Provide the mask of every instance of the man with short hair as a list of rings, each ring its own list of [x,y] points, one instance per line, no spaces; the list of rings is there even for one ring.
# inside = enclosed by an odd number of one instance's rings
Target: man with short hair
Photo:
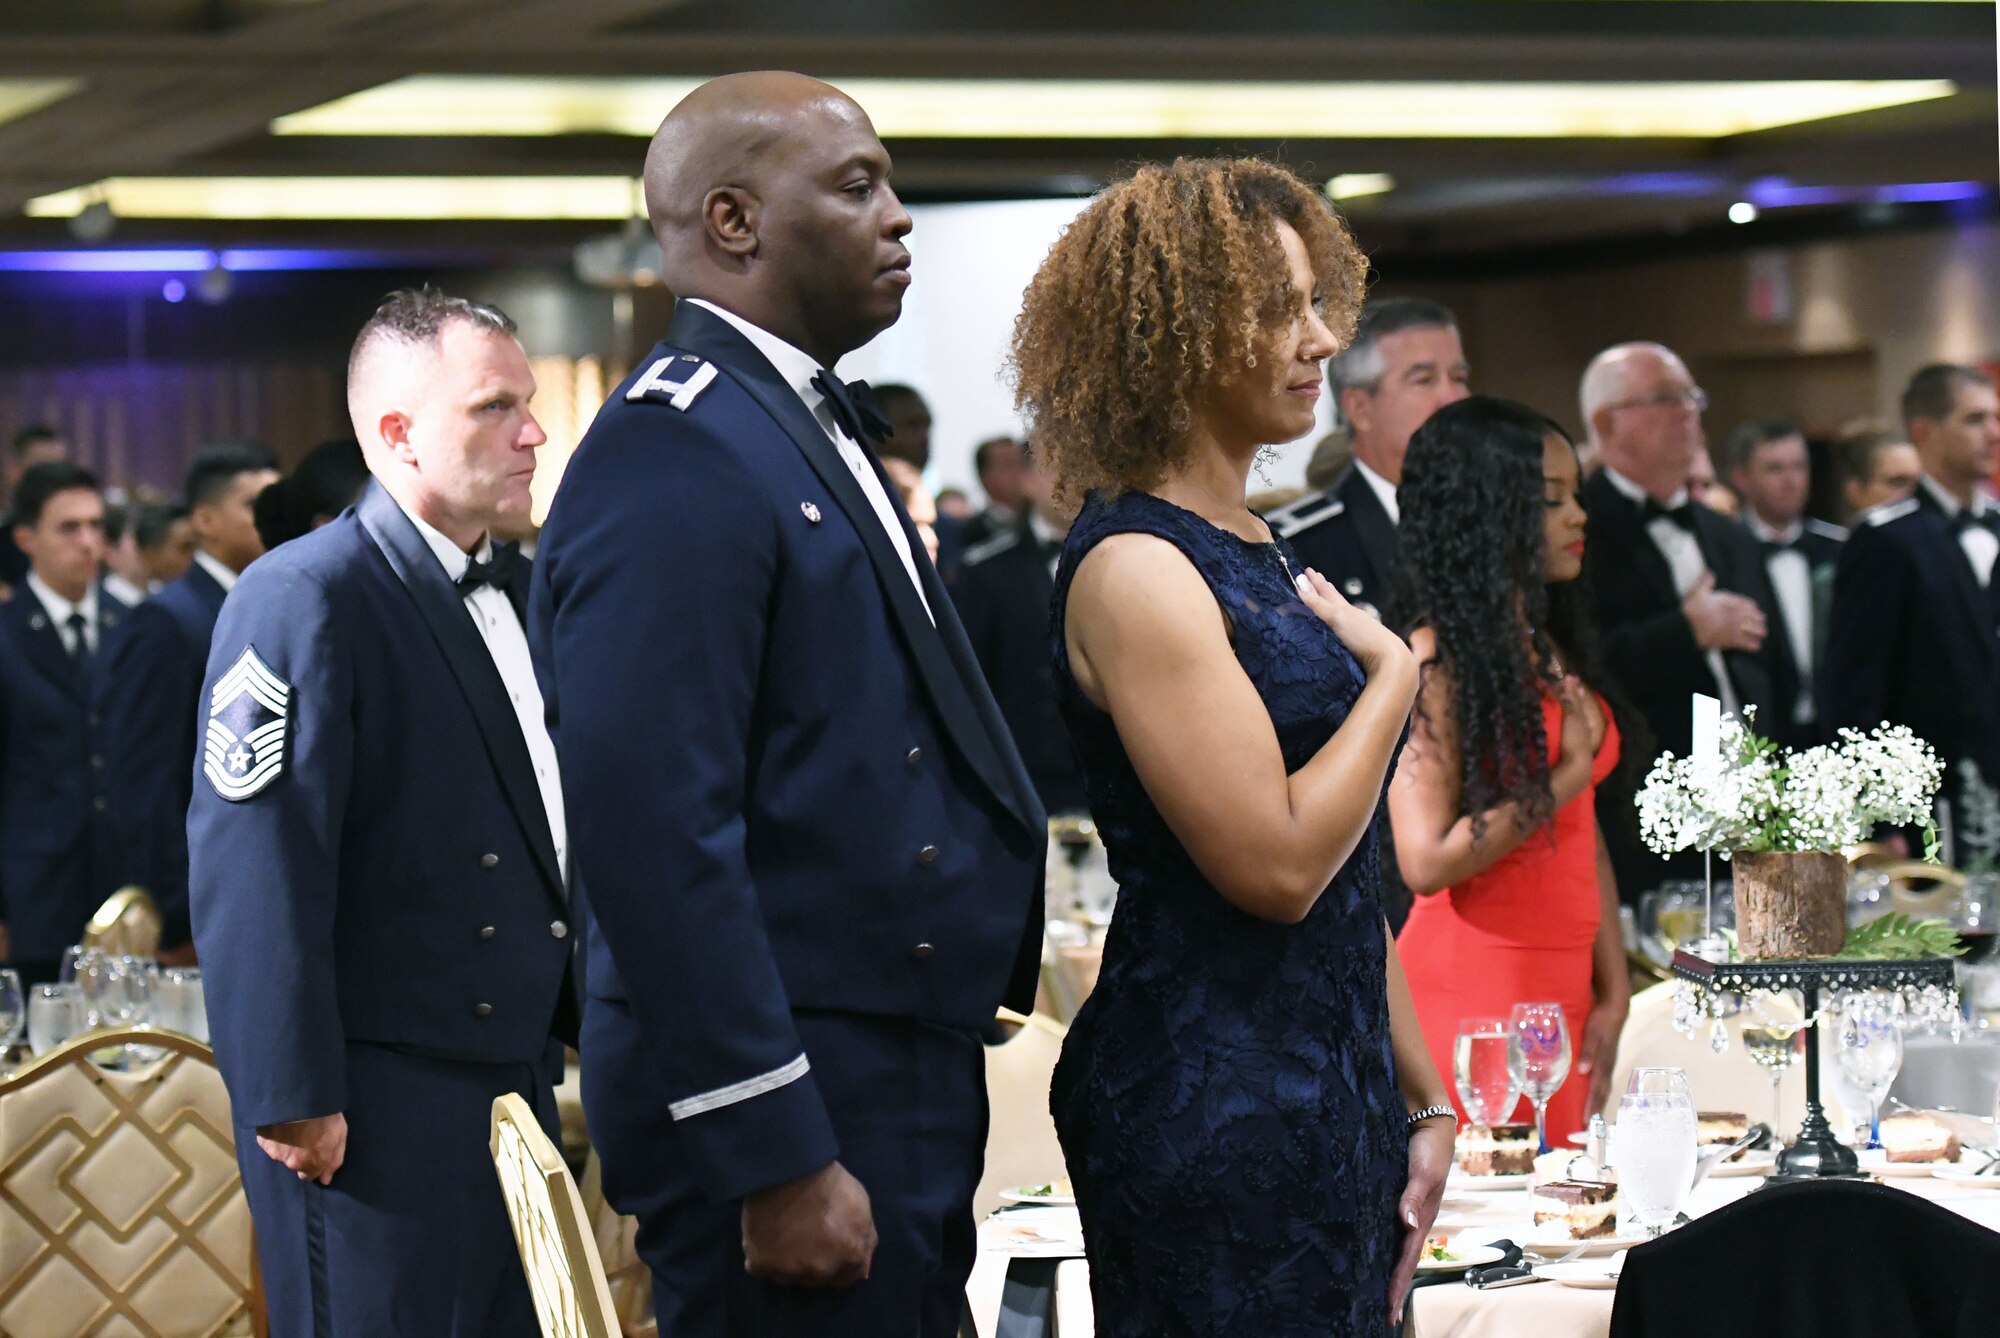
[[[1399,515],[1396,494],[1410,437],[1438,408],[1468,396],[1469,370],[1453,312],[1428,299],[1404,297],[1375,300],[1364,306],[1353,341],[1329,362],[1327,374],[1339,419],[1347,428],[1352,461],[1325,491],[1314,490],[1266,516],[1275,533],[1291,543],[1301,562],[1332,581],[1347,599],[1380,615],[1393,593],[1395,544]]]
[[[31,564],[21,588],[0,610],[0,964],[14,966],[28,984],[56,979],[63,951],[78,940],[93,912],[119,884],[102,764],[106,750],[89,700],[103,644],[129,610],[101,585],[103,501],[95,475],[65,461],[30,466],[14,487],[14,537]]]
[[[1986,373],[1968,366],[1934,363],[1915,372],[1901,398],[1902,419],[1924,468],[1914,496],[1866,511],[1854,529],[1837,566],[1820,694],[1821,715],[1829,726],[1868,729],[1884,722],[1905,725],[1932,745],[1947,766],[1941,798],[1946,861],[1953,860],[1956,810],[1967,783],[2000,786],[2000,581],[1993,578],[2000,549],[2000,511],[1983,490],[2000,458],[2000,398]]]
[[[248,442],[216,445],[201,451],[188,472],[185,497],[196,545],[188,571],[137,608],[111,646],[98,694],[107,740],[108,779],[127,863],[124,881],[147,889],[163,918],[160,958],[164,962],[192,962],[188,917],[186,815],[193,784],[201,680],[215,619],[240,573],[264,551],[254,525],[253,499],[279,476],[268,450]]]
[[[202,695],[205,749],[188,817],[192,901],[212,1034],[237,1125],[236,1150],[254,1223],[272,1332],[328,1338],[534,1338],[540,1331],[486,1143],[493,1102],[520,1093],[553,1137],[559,1133],[553,1090],[575,1019],[564,793],[522,622],[526,591],[522,558],[490,537],[528,514],[536,448],[546,440],[529,408],[536,381],[509,319],[494,308],[426,289],[392,294],[359,332],[348,366],[349,411],[374,481],[352,510],[260,558],[231,593],[217,622]]]
[[[1804,436],[1795,425],[1776,418],[1744,422],[1730,435],[1725,446],[1731,484],[1743,503],[1742,521],[1758,543],[1772,590],[1782,648],[1790,654],[1795,671],[1786,699],[1776,703],[1772,719],[1759,721],[1768,735],[1791,745],[1807,746],[1822,740],[1815,700],[1816,667],[1823,652],[1833,573],[1847,530],[1804,514],[1811,487],[1811,459]]]
[[[976,1245],[971,1208],[987,1134],[982,1035],[1001,1003],[1030,1008],[1039,961],[1046,819],[947,593],[874,453],[885,425],[833,368],[899,318],[908,283],[907,215],[890,184],[890,160],[863,111],[836,88],[797,74],[761,71],[705,82],[667,115],[647,155],[644,190],[676,308],[666,336],[603,406],[568,466],[536,557],[533,641],[573,820],[581,896],[591,915],[582,1083],[609,1202],[637,1220],[661,1333],[680,1338],[953,1338]]]
[[[1013,436],[997,436],[978,443],[974,452],[975,472],[986,500],[986,505],[960,528],[967,549],[983,543],[1012,526],[1018,519],[1024,500],[1023,472],[1026,448],[1023,442]]]
[[[41,422],[21,427],[12,437],[4,460],[0,460],[0,482],[4,482],[6,496],[10,500],[25,471],[39,464],[63,462],[69,459],[68,442],[53,428]],[[11,512],[0,517],[0,583],[10,588],[17,587],[29,572],[29,560],[17,545],[14,536],[15,521]]]
[[[882,446],[882,456],[905,459],[920,472],[926,470],[930,462],[930,435],[933,424],[933,417],[923,396],[912,386],[900,383],[887,383],[872,388],[880,412],[887,420],[890,431]]]
[[[1843,498],[1855,520],[1874,508],[1907,498],[1915,492],[1923,472],[1923,462],[1902,428],[1864,426],[1845,433],[1834,445],[1841,466]]]
[[[135,541],[145,569],[149,593],[155,593],[185,575],[193,562],[196,538],[187,506],[180,502],[150,504],[141,508],[134,523]]]
[[[1594,358],[1582,377],[1579,407],[1603,466],[1580,490],[1590,521],[1583,573],[1591,588],[1607,672],[1642,718],[1657,748],[1686,757],[1692,746],[1691,698],[1697,694],[1719,697],[1729,712],[1758,708],[1760,726],[1768,727],[1794,673],[1789,657],[1765,639],[1775,603],[1758,549],[1747,531],[1691,497],[1689,484],[1697,454],[1706,451],[1700,419],[1708,400],[1675,352],[1656,343],[1627,343],[1608,348]],[[1632,900],[1668,876],[1700,876],[1701,856],[1688,851],[1666,863],[1643,849],[1632,812],[1633,792],[1629,785],[1608,784],[1598,789],[1598,813],[1623,898]]]
[[[136,524],[139,508],[136,504],[106,504],[103,525],[105,545],[103,584],[120,602],[132,607],[144,601],[152,592],[143,556],[137,544]]]

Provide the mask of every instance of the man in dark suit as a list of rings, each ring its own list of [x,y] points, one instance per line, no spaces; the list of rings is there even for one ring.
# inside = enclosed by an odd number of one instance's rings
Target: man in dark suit
[[[974,450],[974,468],[987,504],[960,527],[966,547],[976,546],[1011,528],[1019,518],[1026,503],[1023,487],[1027,446],[1012,436],[999,436],[980,442]]]
[[[1688,482],[1696,453],[1705,450],[1699,417],[1708,402],[1677,354],[1655,343],[1614,345],[1594,358],[1582,378],[1581,409],[1603,466],[1581,489],[1589,521],[1583,579],[1591,586],[1607,672],[1642,718],[1654,748],[1686,756],[1692,748],[1691,699],[1697,694],[1719,697],[1729,712],[1756,706],[1762,725],[1786,696],[1791,664],[1766,637],[1774,602],[1759,551],[1747,530],[1689,497]],[[1669,876],[1701,876],[1702,857],[1690,851],[1664,862],[1640,844],[1630,786],[1613,783],[1598,788],[1598,813],[1623,898],[1631,900]]]
[[[229,1091],[273,1334],[336,1338],[534,1338],[539,1329],[486,1144],[493,1101],[520,1092],[554,1137],[562,1035],[574,1037],[564,800],[522,622],[526,594],[519,556],[488,536],[526,515],[540,429],[528,408],[535,380],[508,318],[494,309],[428,290],[393,294],[362,329],[349,362],[349,408],[375,481],[353,510],[258,561],[230,594],[217,623],[203,691],[204,747],[188,821],[192,904],[216,1055]]]
[[[2000,402],[1991,379],[1975,368],[1938,363],[1916,372],[1902,396],[1903,419],[1924,467],[1914,496],[1866,511],[1851,535],[1836,572],[1824,671],[1820,684],[1821,713],[1829,726],[1868,729],[1884,722],[1906,725],[1935,749],[1946,765],[1942,830],[1949,862],[1954,809],[1974,767],[1981,785],[2000,785],[2000,588],[1993,571],[2000,548],[2000,511],[1984,490],[2000,457]]]
[[[1441,304],[1418,298],[1390,298],[1365,305],[1352,343],[1328,363],[1328,375],[1339,417],[1348,428],[1353,461],[1326,491],[1312,491],[1266,516],[1276,534],[1288,540],[1304,564],[1315,568],[1341,589],[1347,599],[1381,614],[1393,596],[1396,532],[1400,515],[1395,497],[1410,436],[1437,409],[1468,395],[1469,371],[1453,313]]]
[[[681,1338],[955,1335],[975,1245],[971,1210],[986,1130],[981,1034],[1000,1003],[1030,1004],[1039,955],[1046,820],[945,590],[869,447],[885,424],[830,368],[896,320],[908,281],[908,217],[888,183],[889,160],[862,110],[834,88],[799,75],[760,72],[705,83],[667,116],[646,159],[646,195],[677,309],[666,338],[611,397],[570,462],[538,548],[532,623],[536,656],[570,800],[581,888],[593,915],[583,1044],[585,1100],[610,1202],[638,1219],[661,1332]]]
[[[1050,812],[1084,812],[1088,807],[1082,774],[1059,710],[1050,647],[1053,575],[1072,516],[1058,511],[1051,496],[1052,479],[1038,466],[1031,449],[1025,457],[1023,513],[1014,525],[967,552],[953,595],[969,640],[1044,807]]]
[[[126,863],[122,881],[145,888],[154,897],[163,917],[161,961],[186,963],[194,960],[188,924],[186,818],[195,765],[200,689],[215,620],[238,575],[264,551],[254,523],[254,497],[279,477],[272,456],[259,445],[235,443],[209,447],[198,455],[187,477],[187,501],[197,546],[187,572],[136,609],[109,647],[107,667],[99,686],[99,707],[108,737],[109,785]]]
[[[1805,438],[1797,427],[1783,420],[1767,419],[1742,423],[1728,436],[1724,451],[1730,483],[1743,503],[1741,520],[1757,542],[1774,600],[1774,633],[1780,654],[1789,655],[1793,672],[1768,719],[1759,720],[1760,732],[1791,746],[1807,747],[1830,735],[1819,724],[1815,695],[1818,664],[1823,654],[1834,569],[1848,531],[1804,513],[1811,488],[1811,462]]]
[[[103,783],[104,748],[98,718],[90,707],[90,689],[101,664],[99,651],[129,609],[104,589],[98,574],[104,550],[102,497],[94,475],[69,463],[44,463],[27,469],[15,487],[13,539],[31,564],[20,589],[0,609],[0,964],[13,965],[27,984],[56,979],[63,951],[77,941],[90,916],[118,884],[108,801]]]

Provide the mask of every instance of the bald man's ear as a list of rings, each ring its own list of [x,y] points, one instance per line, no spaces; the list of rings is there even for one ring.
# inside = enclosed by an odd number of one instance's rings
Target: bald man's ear
[[[747,259],[756,253],[759,203],[754,195],[740,187],[724,186],[709,190],[703,201],[704,228],[711,243],[727,255]]]

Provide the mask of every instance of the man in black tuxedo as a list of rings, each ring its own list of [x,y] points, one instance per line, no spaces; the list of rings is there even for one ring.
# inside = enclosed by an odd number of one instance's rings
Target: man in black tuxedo
[[[1789,653],[1793,668],[1792,691],[1760,725],[1763,733],[1794,746],[1809,746],[1827,737],[1818,720],[1814,691],[1817,667],[1823,653],[1834,568],[1847,535],[1846,529],[1804,514],[1811,484],[1811,465],[1805,437],[1795,425],[1776,418],[1744,422],[1726,439],[1725,456],[1730,483],[1743,501],[1742,522],[1757,541],[1774,597],[1780,653]]]
[[[1677,355],[1657,343],[1631,343],[1611,347],[1595,357],[1582,378],[1581,412],[1604,466],[1581,489],[1590,520],[1583,578],[1592,588],[1606,670],[1646,725],[1654,748],[1686,756],[1692,747],[1691,697],[1718,696],[1730,712],[1755,706],[1766,722],[1787,696],[1794,671],[1775,641],[1766,641],[1775,604],[1757,545],[1745,529],[1691,498],[1687,484],[1697,452],[1706,450],[1699,418],[1708,401]],[[1598,789],[1598,812],[1622,895],[1629,901],[1669,876],[1700,876],[1701,858],[1691,852],[1664,863],[1640,844],[1630,786],[1613,782]]]
[[[2000,399],[1990,378],[1975,368],[1937,363],[1915,373],[1903,395],[1901,412],[1924,469],[1914,496],[1871,509],[1859,521],[1837,567],[1820,699],[1822,716],[1831,727],[1870,728],[1881,722],[1903,724],[1930,743],[1946,763],[1941,830],[1949,843],[1952,815],[1972,764],[1986,786],[2000,780],[2000,592],[1993,579],[1994,558],[2000,554],[2000,510],[1984,490],[2000,457]]]
[[[1393,594],[1396,533],[1399,517],[1396,493],[1410,436],[1437,409],[1468,395],[1469,371],[1453,313],[1441,304],[1418,298],[1390,298],[1366,304],[1352,343],[1329,363],[1328,375],[1340,419],[1350,427],[1353,461],[1325,491],[1314,490],[1266,516],[1275,533],[1289,541],[1303,563],[1320,571],[1351,601],[1381,612]]]

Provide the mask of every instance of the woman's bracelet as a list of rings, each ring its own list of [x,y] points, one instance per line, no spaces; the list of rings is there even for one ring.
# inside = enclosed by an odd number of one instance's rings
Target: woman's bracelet
[[[1406,1127],[1413,1129],[1419,1124],[1434,1119],[1449,1117],[1456,1121],[1456,1112],[1450,1104],[1434,1104],[1411,1113],[1408,1117]]]

